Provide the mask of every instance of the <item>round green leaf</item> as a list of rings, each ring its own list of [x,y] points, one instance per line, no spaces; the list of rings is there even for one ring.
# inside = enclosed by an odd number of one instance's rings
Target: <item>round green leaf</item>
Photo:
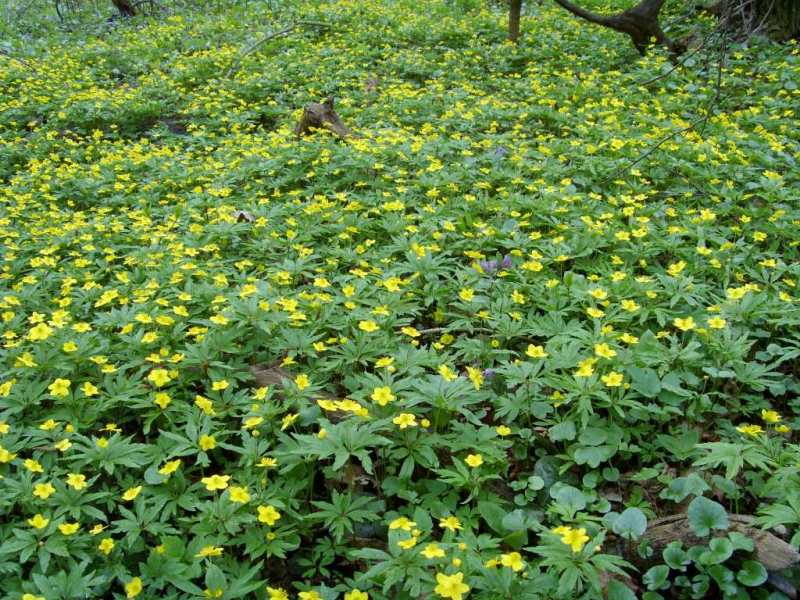
[[[715,538],[710,541],[709,546],[709,550],[703,553],[701,557],[701,562],[706,565],[714,565],[723,563],[732,556],[734,549],[733,545],[729,539],[725,538]]]
[[[688,508],[687,514],[690,526],[696,535],[703,537],[709,535],[711,529],[727,529],[729,525],[727,513],[722,505],[712,500],[701,496],[694,499],[690,504]]]
[[[671,568],[677,570],[684,570],[686,565],[692,562],[683,548],[681,542],[674,541],[667,545],[663,551],[662,556],[666,564]]]
[[[615,520],[613,526],[613,531],[619,535],[627,539],[637,539],[643,535],[647,526],[647,518],[639,508],[631,507],[622,512]]]
[[[750,587],[754,587],[762,585],[767,579],[768,576],[767,571],[763,565],[756,561],[744,561],[741,570],[739,570],[736,576],[737,580],[744,585]]]
[[[667,581],[670,570],[668,566],[664,565],[658,565],[649,569],[644,575],[642,580],[649,590],[665,589],[669,585]]]

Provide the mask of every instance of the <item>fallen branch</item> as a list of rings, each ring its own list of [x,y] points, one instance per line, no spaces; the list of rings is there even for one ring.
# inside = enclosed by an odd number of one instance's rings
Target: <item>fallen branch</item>
[[[756,559],[763,564],[765,568],[771,571],[779,571],[800,562],[800,553],[790,544],[769,532],[761,530],[755,527],[755,519],[751,516],[734,514],[729,515],[730,523],[730,531],[736,531],[753,540]],[[703,538],[699,538],[693,533],[686,514],[678,514],[654,520],[648,527],[644,536],[653,546],[658,553],[672,541],[680,541],[686,546],[691,546],[706,542]]]
[[[649,44],[654,40],[668,49],[671,55],[675,57],[685,52],[686,48],[682,43],[676,42],[667,36],[662,29],[659,22],[659,13],[666,0],[643,0],[635,6],[620,13],[612,15],[600,15],[584,9],[568,0],[555,0],[556,3],[574,15],[595,24],[603,26],[628,35],[639,53],[644,55]]]
[[[278,38],[287,36],[298,30],[307,26],[311,27],[330,28],[329,24],[321,22],[309,21],[298,21],[278,31],[275,31],[265,36],[248,46],[238,53],[237,57],[225,73],[225,77],[228,78],[239,68],[242,59],[267,42]]]

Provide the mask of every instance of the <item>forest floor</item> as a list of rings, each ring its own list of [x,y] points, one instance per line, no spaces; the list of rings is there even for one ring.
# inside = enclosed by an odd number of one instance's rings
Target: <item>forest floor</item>
[[[74,14],[68,31],[45,19],[7,38],[0,62],[0,596],[12,598],[261,598],[338,599],[777,598],[793,589],[800,517],[800,402],[799,45],[731,44],[724,55],[691,51],[677,70],[659,48],[641,58],[625,37],[575,20],[553,4],[530,6],[518,46],[505,41],[504,14],[477,2],[341,1],[274,7],[263,2],[105,22]],[[326,129],[294,135],[304,106],[329,97],[349,134],[343,138]],[[689,13],[669,13],[666,20],[706,32],[714,23]]]

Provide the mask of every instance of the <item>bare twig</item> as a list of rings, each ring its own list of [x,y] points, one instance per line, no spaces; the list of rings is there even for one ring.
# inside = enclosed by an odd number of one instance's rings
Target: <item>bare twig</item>
[[[234,74],[240,65],[243,58],[267,42],[277,38],[287,36],[299,29],[306,26],[324,28],[331,28],[328,23],[303,20],[294,23],[278,31],[273,32],[265,36],[248,46],[238,53],[237,57],[226,72],[225,77],[227,78]]]

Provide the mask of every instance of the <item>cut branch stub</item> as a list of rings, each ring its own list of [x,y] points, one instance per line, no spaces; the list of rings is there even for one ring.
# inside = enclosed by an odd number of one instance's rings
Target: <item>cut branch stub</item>
[[[328,129],[343,139],[352,136],[352,132],[346,127],[339,116],[334,109],[334,97],[329,97],[322,103],[311,103],[305,106],[302,116],[295,129],[295,133],[299,138],[316,129],[324,128]]]

